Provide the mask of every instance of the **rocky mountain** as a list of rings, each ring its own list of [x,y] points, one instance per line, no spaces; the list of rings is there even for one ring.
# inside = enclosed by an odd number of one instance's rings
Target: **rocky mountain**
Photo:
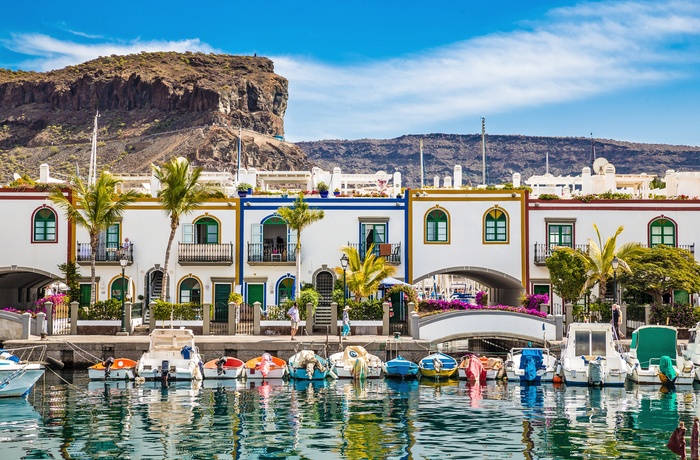
[[[155,52],[124,56],[103,57],[82,64],[44,73],[0,69],[0,183],[11,181],[13,173],[38,175],[38,165],[47,162],[56,175],[88,170],[94,117],[98,110],[98,167],[121,173],[147,172],[151,163],[161,163],[173,156],[184,156],[210,170],[236,170],[239,128],[242,128],[242,165],[267,169],[310,169],[306,156],[297,146],[283,141],[285,112],[288,98],[288,81],[275,73],[273,63],[268,58],[194,53]]]
[[[485,135],[487,184],[499,184],[512,181],[512,173],[519,172],[524,180],[533,175],[546,173],[547,152],[549,156],[549,172],[555,175],[579,175],[583,167],[592,166],[594,148],[596,157],[603,157],[615,165],[617,173],[645,173],[663,175],[667,169],[684,170],[700,170],[700,147],[630,143],[612,140],[583,138],[538,137],[514,135]],[[344,171],[357,172],[375,172],[381,170],[391,173],[401,171],[404,186],[417,187],[420,182],[420,150],[419,143],[422,138],[426,185],[432,185],[434,176],[444,177],[451,174],[455,165],[462,165],[464,183],[477,185],[482,183],[482,135],[429,134],[425,135],[408,135],[386,140],[333,140],[297,143],[308,156],[310,161],[325,169],[340,166]]]

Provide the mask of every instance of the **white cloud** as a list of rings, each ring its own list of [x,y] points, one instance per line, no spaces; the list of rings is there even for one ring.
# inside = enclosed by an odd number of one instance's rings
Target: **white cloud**
[[[695,69],[700,22],[700,6],[686,2],[597,2],[552,10],[547,17],[547,23],[533,24],[527,29],[470,39],[439,49],[403,58],[352,66],[334,66],[289,56],[273,57],[277,72],[289,79],[290,98],[286,121],[288,137],[294,140],[307,140],[324,138],[385,137],[423,130],[439,123],[522,108],[580,100],[593,96],[687,77]]]
[[[148,52],[157,51],[171,51],[182,52],[186,51],[215,52],[215,49],[197,39],[188,39],[176,41],[142,41],[138,39],[127,42],[113,42],[90,44],[85,44],[69,41],[59,40],[43,34],[13,34],[11,40],[4,43],[5,47],[19,53],[38,57],[21,63],[20,67],[29,70],[47,71],[81,63],[102,56],[132,54],[144,51]]]

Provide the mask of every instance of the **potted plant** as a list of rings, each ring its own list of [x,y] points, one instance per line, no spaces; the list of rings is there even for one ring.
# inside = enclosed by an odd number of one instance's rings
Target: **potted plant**
[[[338,197],[340,195],[340,191],[339,188],[335,188],[333,192],[334,196]]]
[[[243,296],[239,293],[235,292],[231,292],[229,296],[228,301],[229,303],[233,303],[236,305],[240,305],[243,301]]]
[[[249,190],[252,189],[252,185],[248,183],[242,182],[238,184],[237,189],[239,197],[242,198],[246,197]]]
[[[323,198],[327,198],[328,196],[328,192],[329,188],[327,184],[322,181],[318,183],[317,188],[321,197]]]

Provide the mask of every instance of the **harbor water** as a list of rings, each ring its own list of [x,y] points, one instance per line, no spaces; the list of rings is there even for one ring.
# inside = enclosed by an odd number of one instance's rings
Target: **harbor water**
[[[700,387],[674,391],[631,385],[621,388],[588,388],[557,385],[522,386],[514,383],[472,384],[454,379],[448,382],[371,380],[363,381],[283,382],[219,381],[159,383],[90,382],[84,369],[54,374],[48,371],[26,398],[0,399],[0,459],[92,459],[97,458],[132,459],[209,459],[213,458],[266,459],[278,458],[305,459],[435,459],[452,458],[475,459],[671,459],[678,458],[665,447],[671,433],[681,420],[689,427],[699,410]]]

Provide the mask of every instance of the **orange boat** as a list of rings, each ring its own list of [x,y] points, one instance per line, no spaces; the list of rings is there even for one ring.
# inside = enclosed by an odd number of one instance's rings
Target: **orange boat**
[[[237,379],[243,372],[245,363],[241,360],[236,358],[225,356],[208,361],[204,365],[204,370],[203,374],[205,379]]]
[[[287,371],[287,363],[283,360],[281,358],[273,357],[268,353],[264,353],[259,357],[253,358],[245,363],[245,371],[247,379],[280,379],[284,377]]]
[[[126,358],[113,358],[109,357],[105,361],[93,365],[88,368],[89,376],[90,380],[134,380],[136,373],[137,361]]]

